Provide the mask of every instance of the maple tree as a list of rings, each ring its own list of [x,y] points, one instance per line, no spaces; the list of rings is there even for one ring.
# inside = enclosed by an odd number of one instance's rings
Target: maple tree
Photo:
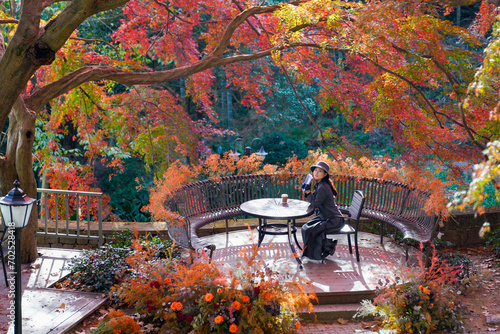
[[[355,2],[345,1],[305,0],[287,3],[251,1],[246,2],[217,0],[208,1],[114,0],[76,0],[64,2],[24,0],[21,7],[16,1],[0,2],[2,9],[0,19],[4,41],[0,46],[0,124],[8,126],[8,138],[5,153],[0,161],[0,190],[6,194],[16,177],[28,195],[35,197],[36,185],[32,167],[32,152],[37,122],[43,131],[68,135],[72,126],[87,162],[102,159],[119,166],[119,158],[131,154],[141,154],[157,171],[157,175],[179,156],[189,156],[194,161],[208,152],[202,143],[204,139],[219,132],[200,118],[194,121],[188,117],[184,103],[187,98],[202,118],[217,122],[213,106],[213,68],[223,66],[228,85],[243,92],[242,104],[259,112],[266,98],[272,98],[273,65],[288,75],[292,85],[318,85],[320,106],[326,110],[333,105],[340,106],[347,120],[355,124],[362,122],[367,130],[383,126],[387,127],[403,152],[401,158],[414,165],[426,164],[432,157],[456,170],[456,162],[480,161],[485,144],[498,138],[498,120],[488,118],[496,103],[495,93],[499,91],[494,83],[488,82],[491,99],[486,99],[467,88],[481,59],[481,39],[494,20],[495,6],[484,1],[476,24],[467,30],[441,18],[455,6],[478,1],[440,1],[422,0],[409,2],[400,0]],[[122,6],[121,26],[102,38],[79,38],[77,29],[86,19]],[[22,233],[23,261],[33,260],[36,256],[35,210],[29,225]],[[53,156],[40,154],[42,168],[50,168]],[[175,82],[182,86],[182,93],[171,89],[166,82]],[[49,142],[49,147],[58,146],[54,136]]]

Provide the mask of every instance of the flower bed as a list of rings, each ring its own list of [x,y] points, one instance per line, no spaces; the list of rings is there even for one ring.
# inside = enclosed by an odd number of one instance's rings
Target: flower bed
[[[311,299],[315,298],[314,293],[306,293],[307,282],[291,281],[284,276],[271,271],[261,261],[255,260],[260,256],[257,246],[242,253],[242,259],[236,270],[207,263],[203,258],[197,259],[192,265],[171,260],[154,258],[152,250],[134,241],[134,254],[126,259],[133,272],[126,280],[111,289],[111,294],[136,309],[142,322],[152,324],[162,332],[172,333],[293,333],[301,326],[297,315],[298,311],[307,308],[312,311]]]

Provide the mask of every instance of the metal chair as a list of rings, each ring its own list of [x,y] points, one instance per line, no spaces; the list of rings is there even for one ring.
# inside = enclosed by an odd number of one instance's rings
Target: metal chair
[[[2,226],[3,228],[1,232],[2,233],[0,239],[0,256],[2,260],[2,264],[4,275],[6,286],[9,287],[7,275],[7,273],[5,261],[5,256],[3,244],[5,237],[7,234],[7,226]]]
[[[358,245],[358,230],[361,213],[365,202],[365,197],[362,191],[356,190],[354,193],[351,203],[348,209],[348,215],[349,216],[345,217],[346,223],[340,230],[336,229],[327,229],[324,234],[325,242],[328,236],[333,235],[343,234],[347,235],[350,254],[352,254],[352,247],[350,235],[354,235],[354,240],[355,246],[357,263],[360,261]]]

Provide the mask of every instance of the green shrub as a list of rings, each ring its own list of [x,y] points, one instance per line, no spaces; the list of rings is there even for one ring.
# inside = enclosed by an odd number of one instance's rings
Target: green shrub
[[[457,253],[439,253],[438,257],[441,262],[445,262],[450,266],[458,269],[457,278],[460,281],[462,281],[473,276],[475,274],[475,270],[473,264],[471,260],[468,256]]]
[[[60,284],[60,288],[76,288],[91,291],[106,292],[115,284],[119,282],[126,274],[130,273],[130,267],[126,259],[133,254],[132,241],[135,238],[133,232],[129,230],[125,230],[120,232],[113,232],[110,242],[94,250],[84,250],[80,256],[72,258],[66,268],[70,270],[70,276]],[[140,243],[149,247],[153,252],[153,256],[164,259],[168,257],[175,258],[179,257],[179,252],[173,249],[173,245],[171,240],[165,240],[149,235],[140,238]]]
[[[149,213],[144,211],[142,208],[149,204],[149,195],[148,188],[153,179],[152,174],[147,172],[142,161],[137,158],[129,158],[124,160],[123,172],[117,169],[108,168],[102,178],[100,183],[100,187],[103,192],[110,195],[110,204],[114,213],[124,221],[135,222],[147,222],[151,221],[151,217]]]
[[[297,140],[291,138],[285,134],[279,133],[272,133],[274,134],[267,135],[262,138],[262,144],[268,153],[265,159],[265,164],[285,164],[289,158],[295,155],[300,159],[302,159],[306,157],[308,153],[307,146],[306,148],[305,144]]]
[[[122,248],[114,247],[110,244],[106,244],[94,250],[84,250],[80,257],[72,258],[68,265],[72,275],[64,282],[66,286],[80,287],[86,290],[95,291],[108,291],[117,281],[117,277],[119,277],[127,270],[128,266],[125,259],[132,253],[132,249],[129,247]]]
[[[110,239],[109,244],[110,244],[115,248],[120,248],[131,247],[132,243],[132,241],[135,237],[133,231],[127,228],[127,229],[120,231],[114,231],[108,239]]]

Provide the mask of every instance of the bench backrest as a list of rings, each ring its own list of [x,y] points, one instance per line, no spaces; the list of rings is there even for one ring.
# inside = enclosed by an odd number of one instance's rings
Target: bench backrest
[[[248,200],[260,198],[278,198],[284,193],[288,194],[290,198],[303,199],[301,186],[306,174],[294,174],[285,176],[280,174],[259,174],[257,175],[248,175],[224,177],[219,180],[205,180],[186,185],[176,191],[166,204],[167,204],[171,211],[179,212],[183,217],[191,217],[226,209],[237,208],[242,203]],[[411,188],[407,185],[401,183],[373,178],[339,175],[335,175],[331,178],[339,194],[335,201],[345,211],[347,211],[355,191],[360,189],[365,197],[364,210],[370,210],[397,215],[407,218],[418,218],[430,216],[424,210],[425,203],[430,198],[427,193]]]

